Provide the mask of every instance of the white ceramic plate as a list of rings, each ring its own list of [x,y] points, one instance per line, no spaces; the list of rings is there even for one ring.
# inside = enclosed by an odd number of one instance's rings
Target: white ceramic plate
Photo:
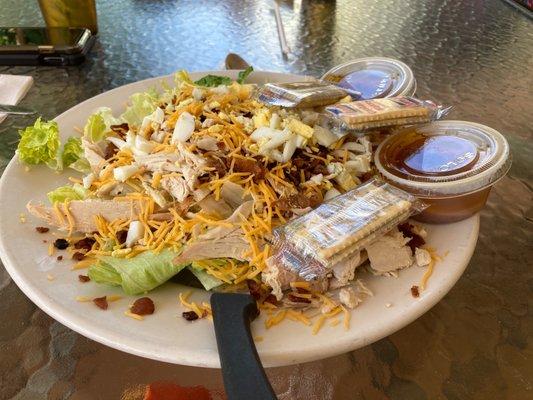
[[[40,234],[35,231],[38,221],[29,217],[23,225],[19,218],[29,200],[46,201],[45,193],[67,182],[67,176],[56,174],[44,167],[34,168],[29,174],[14,158],[7,167],[0,181],[0,253],[5,267],[22,291],[43,310],[58,321],[85,336],[119,350],[145,357],[168,362],[203,367],[220,367],[212,323],[206,319],[189,323],[180,316],[183,311],[177,300],[178,293],[186,288],[169,282],[149,295],[156,303],[156,313],[139,322],[123,315],[133,299],[127,297],[112,303],[107,311],[100,310],[91,303],[76,302],[76,296],[98,297],[104,295],[121,294],[119,289],[89,283],[79,284],[77,276],[81,271],[70,271],[71,260],[58,261],[47,255],[48,244],[43,243],[43,239],[53,239],[52,233]],[[426,290],[416,300],[410,293],[411,286],[419,283],[425,269],[414,267],[401,272],[398,278],[361,276],[375,294],[352,312],[351,330],[345,331],[341,326],[333,327],[326,326],[313,336],[310,329],[296,322],[288,321],[266,331],[261,317],[251,327],[255,335],[264,337],[256,346],[265,366],[281,366],[324,358],[359,348],[393,333],[422,315],[440,300],[452,287],[464,271],[474,250],[478,234],[479,216],[474,217],[454,224],[427,227],[429,234],[428,242],[440,255],[448,254],[437,265]],[[82,127],[93,110],[101,106],[111,107],[115,113],[121,112],[129,95],[156,85],[163,79],[171,82],[171,77],[149,79],[120,87],[92,98],[70,109],[56,118],[63,140],[74,133],[73,126]],[[255,82],[302,80],[298,76],[278,73],[254,72],[251,80]],[[196,289],[191,298],[196,301],[209,298],[207,292]],[[212,72],[236,77],[234,71]],[[206,73],[193,73],[192,78],[197,79]]]

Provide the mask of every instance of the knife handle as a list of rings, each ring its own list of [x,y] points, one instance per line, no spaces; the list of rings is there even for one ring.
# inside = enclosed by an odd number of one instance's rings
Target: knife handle
[[[228,400],[273,400],[277,398],[267,378],[261,363],[252,338],[250,328],[250,322],[256,318],[259,313],[255,301],[252,296],[246,294],[214,293],[211,297],[211,304],[217,344],[222,370],[224,385]]]

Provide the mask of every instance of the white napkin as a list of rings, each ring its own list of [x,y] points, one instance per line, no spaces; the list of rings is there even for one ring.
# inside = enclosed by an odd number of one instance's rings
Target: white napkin
[[[0,104],[15,105],[22,99],[33,84],[33,78],[30,76],[0,74]],[[0,113],[0,124],[5,119],[7,115],[3,113]]]

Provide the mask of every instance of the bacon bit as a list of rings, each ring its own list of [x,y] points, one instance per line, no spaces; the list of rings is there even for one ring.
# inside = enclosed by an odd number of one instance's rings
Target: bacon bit
[[[103,310],[107,310],[108,306],[108,304],[106,296],[105,296],[98,298],[94,298],[93,301],[96,306]]]
[[[261,285],[254,280],[248,279],[246,281],[250,294],[256,301],[260,299],[261,295]]]
[[[411,238],[407,244],[411,248],[413,256],[415,254],[416,248],[420,248],[426,243],[424,239],[413,231],[414,226],[407,222],[399,225],[398,226],[399,231],[406,237]]]
[[[304,288],[300,287],[294,287],[295,290],[296,288],[296,292],[302,294],[309,294],[310,292],[310,291]]]
[[[80,261],[84,259],[85,258],[85,254],[84,254],[80,252],[77,252],[73,254],[72,257],[73,260]]]
[[[218,173],[219,177],[221,177],[225,175],[227,171],[227,168],[224,162],[219,158],[215,156],[209,156],[207,162],[207,166],[211,168],[214,168],[217,173]]]
[[[196,312],[192,311],[187,311],[189,312],[183,312],[182,314],[183,318],[184,318],[188,321],[193,321],[198,319],[199,317]]]
[[[292,294],[288,294],[288,296],[287,296],[290,301],[297,303],[311,303],[311,300],[306,298],[296,296]]]
[[[278,302],[276,296],[273,294],[269,294],[264,300],[263,302],[265,303],[269,303],[273,305],[277,306]]]
[[[83,275],[78,275],[78,278],[80,282],[85,283],[90,281],[90,280],[89,276]]]
[[[415,285],[411,287],[411,293],[414,298],[418,298],[420,295],[419,291],[419,287]]]
[[[42,227],[40,226],[35,228],[38,233],[45,233],[49,232],[50,229],[47,227]]]
[[[118,147],[113,144],[114,143],[109,142],[106,147],[104,153],[104,158],[107,160],[111,158],[119,151]]]
[[[118,241],[119,244],[121,244],[125,243],[127,236],[128,231],[124,230],[123,230],[116,232],[116,237]]]
[[[302,209],[309,207],[311,203],[309,198],[302,194],[295,194],[287,197],[283,197],[275,202],[275,206],[277,206],[279,210],[284,211],[289,211],[294,208]]]
[[[116,125],[111,125],[110,128],[113,132],[117,133],[121,138],[125,137],[128,130],[129,130],[129,126],[128,123],[124,123]]]
[[[96,240],[90,237],[86,237],[86,238],[80,240],[75,243],[74,246],[75,249],[84,249],[88,251],[90,251],[92,247]]]
[[[256,182],[260,180],[264,179],[265,173],[266,173],[265,169],[259,162],[252,160],[240,158],[235,158],[234,167],[234,172],[248,172],[254,175],[254,181]]]
[[[54,245],[57,249],[62,250],[66,249],[69,245],[69,244],[68,240],[60,238],[55,240]]]
[[[137,299],[130,308],[130,312],[134,314],[141,315],[146,315],[153,314],[155,310],[155,307],[153,301],[148,297],[144,297]]]

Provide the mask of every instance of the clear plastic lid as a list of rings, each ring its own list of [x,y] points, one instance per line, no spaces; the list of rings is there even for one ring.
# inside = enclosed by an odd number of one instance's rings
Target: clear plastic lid
[[[362,100],[386,97],[405,96],[413,96],[416,91],[416,81],[410,68],[403,62],[393,59],[381,57],[370,57],[353,60],[335,67],[324,74],[321,79],[335,84],[348,91],[356,91],[360,93]]]
[[[386,180],[415,195],[422,197],[450,197],[474,192],[485,188],[493,184],[506,174],[511,164],[509,146],[504,136],[492,128],[472,122],[444,120],[425,125],[407,128],[397,131],[381,143],[375,154],[375,163],[379,172]]]

